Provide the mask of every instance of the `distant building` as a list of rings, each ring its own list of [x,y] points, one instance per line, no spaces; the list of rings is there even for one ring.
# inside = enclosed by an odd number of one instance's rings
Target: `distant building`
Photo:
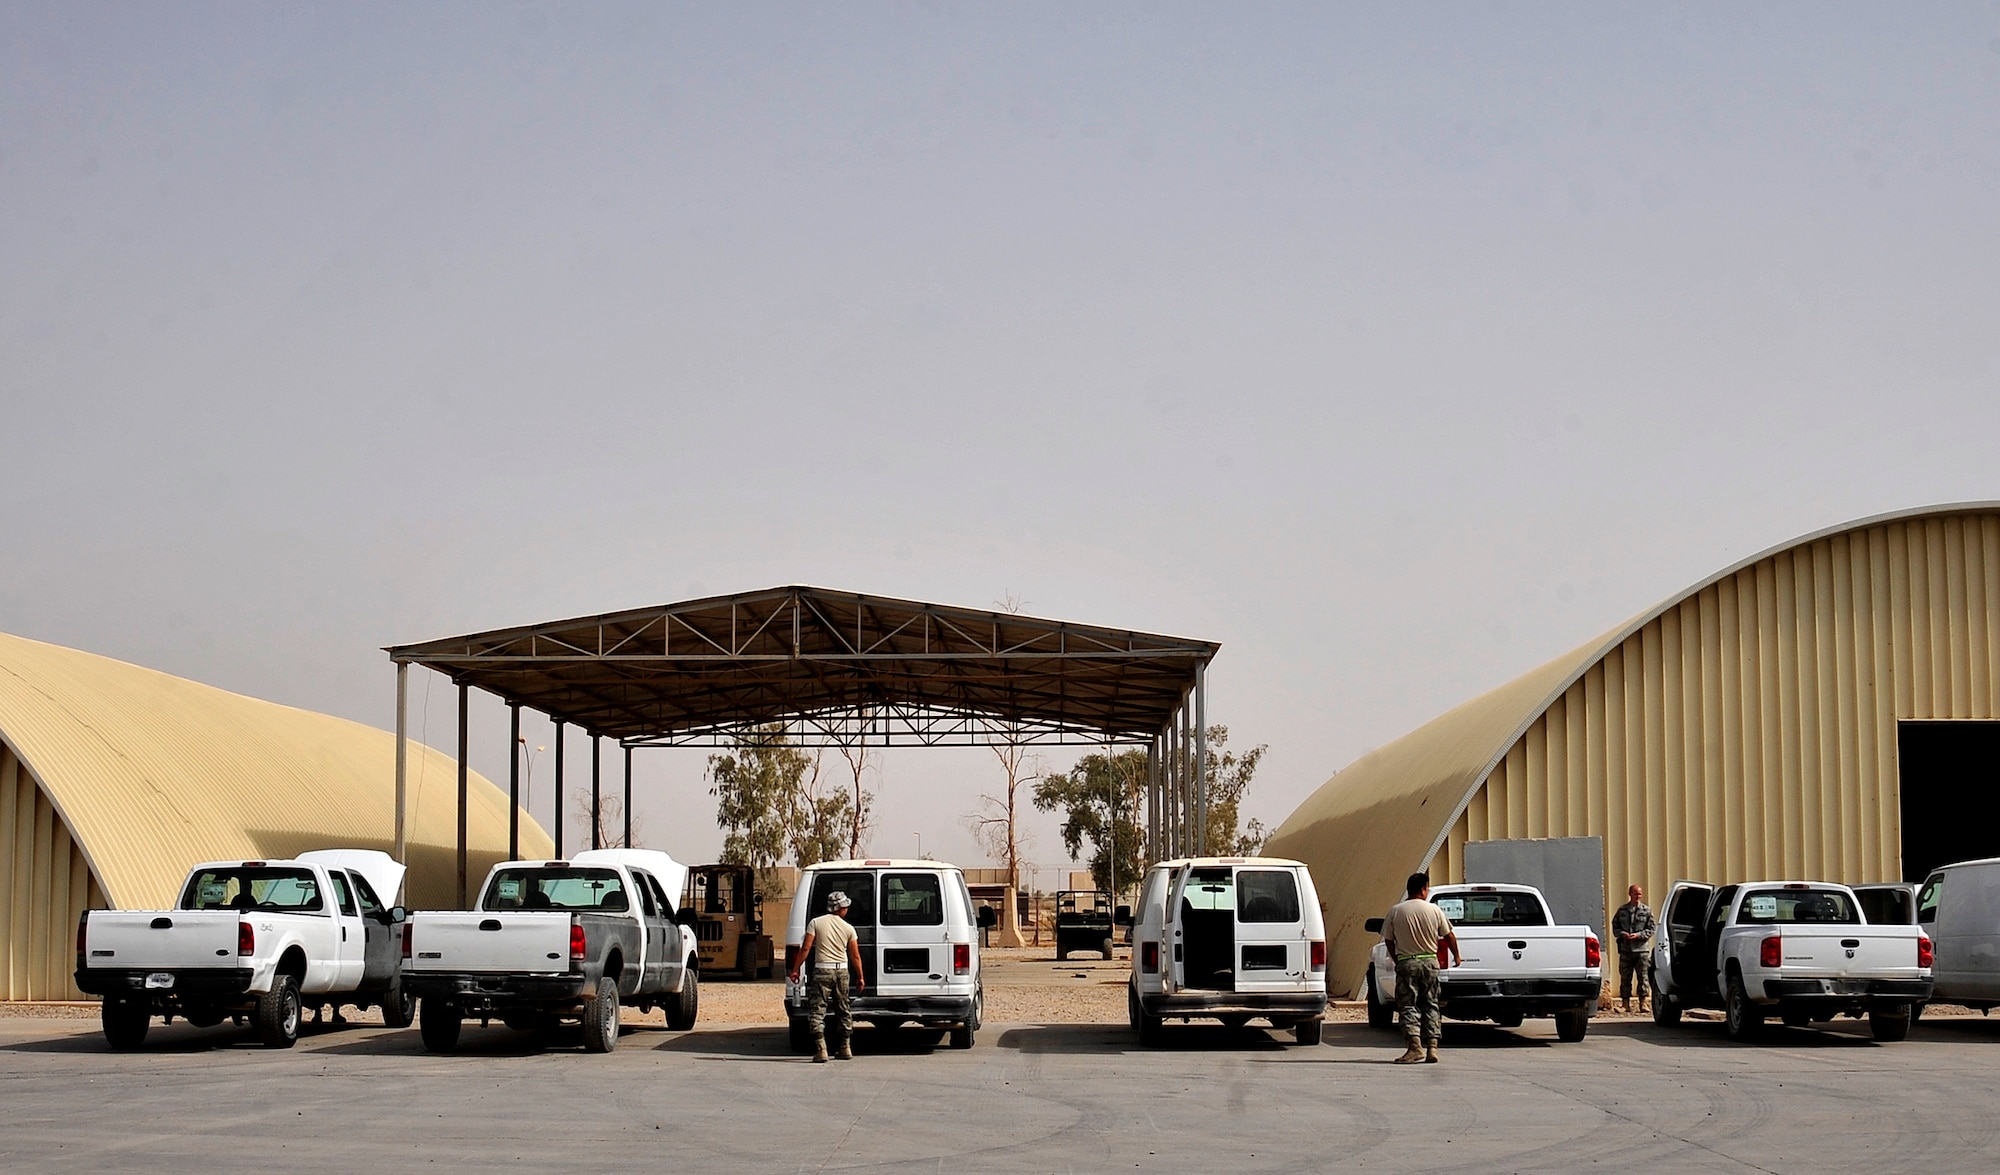
[[[76,923],[86,908],[170,908],[189,866],[202,860],[279,858],[322,846],[394,849],[394,734],[342,719],[266,702],[99,656],[0,634],[0,999],[80,999],[72,984]],[[456,874],[456,762],[412,740],[409,747],[408,903],[439,908],[453,903]],[[506,850],[508,805],[505,793],[473,774],[467,815],[473,885]],[[538,825],[522,820],[523,853],[546,857],[552,844]]]
[[[1804,537],[1733,566],[1581,647],[1459,707],[1340,770],[1280,826],[1266,851],[1307,861],[1326,904],[1331,986],[1337,995],[1357,990],[1371,939],[1361,924],[1397,900],[1405,874],[1428,865],[1437,882],[1461,880],[1468,841],[1595,835],[1604,841],[1607,910],[1621,904],[1628,881],[1644,884],[1656,907],[1674,878],[1727,882],[1795,877],[1850,882],[1922,878],[1933,865],[2000,852],[2000,502],[1917,510],[1867,519]]]

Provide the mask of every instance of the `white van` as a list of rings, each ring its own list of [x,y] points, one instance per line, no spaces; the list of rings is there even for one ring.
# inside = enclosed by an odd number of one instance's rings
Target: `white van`
[[[1917,891],[1915,920],[1934,944],[1934,990],[1929,1002],[1965,1006],[1983,1011],[2000,1006],[2000,857],[1947,865],[1934,870]]]
[[[884,1028],[909,1023],[950,1030],[951,1048],[971,1049],[983,1012],[978,932],[996,921],[991,908],[975,908],[959,867],[932,860],[871,859],[821,863],[803,870],[785,933],[787,975],[796,967],[809,920],[828,912],[827,897],[836,891],[845,892],[853,904],[847,916],[857,933],[864,971],[850,996],[855,1020]],[[798,983],[788,979],[784,997],[793,1049],[810,1052],[813,1043],[807,1024],[807,977],[802,970]]]
[[[1130,1022],[1144,1044],[1158,1044],[1164,1019],[1214,1018],[1236,1027],[1261,1017],[1278,1029],[1291,1028],[1300,1044],[1319,1044],[1322,1016],[1327,1005],[1325,937],[1321,907],[1307,866],[1290,859],[1205,857],[1162,862],[1149,869],[1141,890],[1135,926],[1128,1002]]]

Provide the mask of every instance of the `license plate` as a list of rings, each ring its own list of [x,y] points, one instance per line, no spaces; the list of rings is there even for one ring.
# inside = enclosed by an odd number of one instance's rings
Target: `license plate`
[[[175,974],[166,972],[156,972],[147,974],[144,985],[148,989],[172,989],[175,984]]]

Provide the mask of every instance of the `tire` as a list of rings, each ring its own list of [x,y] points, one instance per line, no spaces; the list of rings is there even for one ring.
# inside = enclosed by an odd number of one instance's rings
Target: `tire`
[[[949,1048],[956,1050],[968,1050],[974,1047],[976,1027],[969,1023],[950,1029],[949,1034]]]
[[[1520,1027],[1525,1018],[1523,1013],[1516,1011],[1512,1011],[1493,1015],[1492,1022],[1499,1027],[1511,1029]]]
[[[1297,1023],[1293,1029],[1296,1043],[1303,1046],[1319,1045],[1322,1041],[1323,1023],[1318,1017]]]
[[[1910,1004],[1910,1024],[1915,1025],[1921,1018],[1927,1003],[1921,1001]]]
[[[1379,1029],[1393,1029],[1396,1025],[1396,1013],[1394,1008],[1382,1003],[1378,993],[1371,964],[1366,980],[1366,996],[1368,1023],[1371,1027]]]
[[[1897,1012],[1886,1009],[1871,1009],[1868,1016],[1871,1035],[1876,1041],[1883,1042],[1903,1041],[1907,1036],[1913,1019],[1912,1012],[1909,1005],[1901,1005]]]
[[[1141,1026],[1141,1012],[1135,985],[1128,985],[1128,1026],[1136,1032]]]
[[[699,970],[690,966],[686,971],[681,991],[672,995],[664,1006],[668,1027],[676,1031],[689,1031],[696,1025],[699,1008]]]
[[[1590,1020],[1588,1009],[1581,1008],[1559,1010],[1554,1015],[1558,1038],[1562,1042],[1575,1043],[1583,1040],[1587,1033]]]
[[[1728,977],[1725,998],[1725,1028],[1730,1039],[1742,1043],[1754,1041],[1759,1035],[1763,1024],[1764,1012],[1753,1005],[1749,999],[1740,974],[1733,973]]]
[[[101,1025],[108,1046],[115,1051],[129,1051],[141,1046],[150,1027],[151,1014],[149,1006],[145,1002],[112,998],[105,998],[101,1008]]]
[[[1650,980],[1652,1007],[1652,1016],[1655,1024],[1664,1027],[1671,1027],[1679,1024],[1682,1018],[1682,1009],[1678,1003],[1662,993],[1656,979]]]
[[[794,1018],[788,1021],[789,1046],[792,1052],[798,1054],[810,1054],[813,1050],[813,1041],[808,1022],[803,1019]]]
[[[1136,988],[1128,988],[1128,998],[1129,1016],[1138,1036],[1139,1044],[1143,1047],[1156,1047],[1162,1043],[1163,1025],[1161,1018],[1147,1015],[1139,999]]]
[[[400,979],[396,979],[384,995],[379,1006],[385,1026],[398,1029],[407,1029],[415,1019],[417,999],[404,994]]]
[[[1056,955],[1057,961],[1062,962],[1067,960],[1068,956],[1068,951],[1064,949],[1058,948]]]
[[[1106,961],[1115,961],[1115,937],[1103,939],[1101,950],[1103,957]]]
[[[615,979],[606,976],[599,979],[594,999],[585,1004],[582,1020],[584,1050],[590,1053],[607,1053],[615,1050],[620,1030],[618,986]],[[691,972],[683,989],[692,989],[693,976]],[[674,1008],[669,1008],[670,1021]]]
[[[454,1052],[458,1044],[462,1027],[462,1021],[457,1005],[431,999],[420,1000],[419,1024],[422,1041],[427,1051],[441,1054]]]
[[[296,1042],[302,1014],[302,1008],[296,978],[281,974],[274,979],[272,989],[258,996],[254,1013],[254,1024],[261,1043],[267,1048],[284,1049],[292,1047]]]

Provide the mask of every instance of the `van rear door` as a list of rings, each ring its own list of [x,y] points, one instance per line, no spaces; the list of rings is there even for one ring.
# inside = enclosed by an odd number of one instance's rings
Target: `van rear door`
[[[856,981],[859,994],[874,994],[879,962],[876,946],[877,926],[875,873],[871,871],[820,871],[814,873],[806,920],[809,925],[812,919],[828,912],[827,897],[834,892],[845,892],[852,904],[846,918],[856,931],[864,972]],[[801,965],[810,967],[810,959]]]
[[[1291,868],[1243,866],[1234,871],[1236,920],[1235,935],[1238,965],[1235,975],[1236,992],[1295,991],[1312,980],[1303,906],[1296,871]]]
[[[1176,940],[1178,986],[1188,990],[1237,991],[1237,899],[1234,867],[1225,865],[1193,865],[1185,869],[1178,897],[1179,935]]]
[[[939,871],[884,871],[879,876],[879,910],[875,937],[877,949],[876,993],[885,996],[918,996],[936,993],[951,973],[943,878]]]
[[[1935,946],[1934,974],[1940,999],[1992,1000],[2000,998],[2000,863],[1959,864],[1933,875],[1923,888],[1919,907],[1930,912],[1928,929]]]

